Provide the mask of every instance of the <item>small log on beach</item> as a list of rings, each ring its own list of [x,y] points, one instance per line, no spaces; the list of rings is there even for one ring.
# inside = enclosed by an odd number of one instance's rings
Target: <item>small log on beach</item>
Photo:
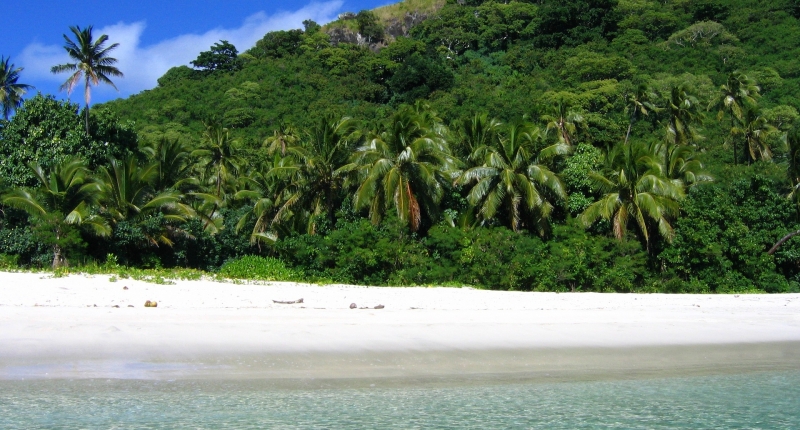
[[[302,298],[300,298],[300,299],[292,301],[284,301],[272,300],[274,303],[279,304],[295,304],[304,303],[304,299]]]

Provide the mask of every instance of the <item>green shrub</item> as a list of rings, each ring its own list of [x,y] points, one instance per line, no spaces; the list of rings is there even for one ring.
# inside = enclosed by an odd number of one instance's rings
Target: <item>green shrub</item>
[[[280,260],[273,258],[248,255],[225,263],[220,269],[220,275],[227,278],[238,279],[272,281],[299,281],[301,278],[297,272],[289,268]]]
[[[18,263],[19,257],[18,255],[14,255],[0,254],[0,270],[12,270],[18,268]]]

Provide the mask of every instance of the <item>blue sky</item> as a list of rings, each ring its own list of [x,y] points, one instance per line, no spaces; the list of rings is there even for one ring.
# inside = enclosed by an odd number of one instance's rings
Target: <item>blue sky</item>
[[[302,28],[302,21],[310,18],[322,24],[331,20],[344,11],[356,12],[396,2],[392,0],[286,0],[282,1],[230,0],[207,0],[203,1],[171,0],[105,1],[93,0],[20,0],[12,2],[0,28],[0,55],[11,58],[16,67],[23,67],[20,82],[36,86],[31,95],[37,91],[52,94],[59,98],[67,98],[67,94],[57,90],[68,74],[52,75],[49,71],[51,66],[69,61],[63,49],[63,34],[69,33],[69,26],[78,25],[82,27],[93,24],[96,36],[108,34],[110,42],[120,43],[120,47],[112,53],[119,61],[118,66],[126,77],[114,79],[120,92],[107,85],[92,89],[92,104],[131,95],[155,86],[158,78],[171,67],[187,64],[219,39],[229,40],[242,52],[270,31],[297,28]],[[74,101],[83,102],[82,91],[76,90],[70,98]]]

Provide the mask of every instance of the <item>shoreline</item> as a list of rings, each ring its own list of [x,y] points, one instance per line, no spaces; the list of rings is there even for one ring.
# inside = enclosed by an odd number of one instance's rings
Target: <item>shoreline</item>
[[[175,285],[160,285],[128,280],[109,282],[109,276],[49,278],[30,273],[0,273],[0,380],[32,378],[211,379],[329,380],[397,378],[458,379],[530,379],[534,380],[702,374],[800,368],[800,294],[774,295],[694,295],[507,292],[451,288],[323,286],[288,283],[254,284],[227,284],[208,281],[177,281]],[[143,308],[146,299],[159,302],[158,308]],[[287,305],[272,302],[302,299],[303,303]],[[351,303],[371,309],[349,309]]]
[[[619,348],[552,348],[500,350],[384,351],[234,354],[230,355],[152,356],[146,359],[111,357],[87,359],[56,356],[27,357],[23,360],[0,358],[0,381],[68,380],[237,381],[260,381],[282,387],[308,387],[363,386],[378,383],[383,386],[437,386],[497,383],[546,383],[609,380],[631,380],[761,373],[768,372],[800,371],[800,341],[740,344],[642,346]]]

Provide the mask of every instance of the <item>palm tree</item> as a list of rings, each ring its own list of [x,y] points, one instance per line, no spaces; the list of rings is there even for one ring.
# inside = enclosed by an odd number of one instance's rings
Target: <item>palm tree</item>
[[[3,196],[2,200],[4,204],[24,210],[40,225],[45,226],[52,235],[53,269],[68,265],[62,241],[66,239],[72,226],[81,226],[88,227],[90,231],[99,236],[107,236],[111,233],[107,221],[94,212],[102,193],[101,185],[89,175],[85,162],[76,158],[69,158],[57,166],[47,175],[39,165],[30,165],[40,184],[34,191],[23,188],[15,189]]]
[[[633,92],[625,96],[626,104],[625,110],[629,115],[629,123],[626,134],[624,143],[627,145],[633,125],[637,119],[637,115],[640,114],[646,116],[648,115],[650,111],[658,111],[658,108],[652,103],[656,96],[646,84],[639,84]]]
[[[683,85],[679,85],[671,88],[665,109],[667,113],[666,140],[672,144],[683,145],[695,143],[699,136],[694,126],[701,119],[701,115],[698,109],[698,101],[687,86]]]
[[[565,97],[560,97],[556,99],[556,104],[552,106],[549,113],[542,116],[542,120],[547,122],[547,133],[551,130],[556,130],[558,135],[558,140],[572,147],[574,139],[578,133],[578,129],[584,121],[583,116],[575,109],[569,105]]]
[[[69,63],[53,66],[50,71],[55,74],[65,72],[71,72],[70,77],[61,85],[60,90],[65,90],[70,94],[79,81],[84,80],[84,98],[86,105],[86,131],[89,132],[89,108],[91,95],[90,93],[91,85],[98,85],[102,82],[108,84],[117,89],[116,85],[111,81],[110,77],[124,77],[123,73],[114,66],[118,59],[109,56],[110,52],[118,47],[118,42],[108,46],[104,46],[108,39],[108,35],[102,35],[95,41],[92,34],[92,26],[82,29],[78,26],[71,26],[70,29],[76,39],[72,41],[65,33],[63,36],[66,42],[64,48],[74,63]]]
[[[152,184],[153,189],[158,192],[170,189],[186,192],[195,188],[198,184],[198,180],[192,174],[193,162],[189,145],[176,139],[161,138],[157,143],[143,146],[141,150],[155,165],[157,173]]]
[[[410,227],[412,231],[418,231],[421,226],[423,215],[433,221],[438,211],[438,204],[443,195],[443,184],[450,182],[447,173],[457,162],[451,155],[443,133],[443,125],[432,120],[436,115],[422,115],[413,107],[405,106],[393,115],[382,132],[370,136],[365,144],[356,151],[353,162],[338,170],[344,173],[356,171],[362,175],[354,200],[355,207],[359,209],[369,206],[371,220],[375,224],[379,223],[388,207],[394,205],[399,219]]]
[[[733,136],[742,135],[748,156],[748,164],[753,161],[760,159],[767,161],[771,160],[772,154],[768,139],[778,130],[761,115],[760,110],[756,106],[745,108],[743,112],[740,125],[732,128],[731,133]]]
[[[754,80],[745,75],[739,71],[734,71],[728,76],[725,84],[721,85],[717,94],[709,104],[708,109],[719,108],[717,119],[721,121],[726,111],[729,115],[731,120],[731,127],[732,133],[735,126],[735,120],[742,121],[746,107],[755,107],[760,89]],[[735,165],[738,161],[735,139],[732,139],[733,154]]]
[[[223,199],[224,186],[230,184],[238,173],[244,166],[245,161],[236,154],[238,141],[231,138],[228,129],[217,123],[205,124],[206,128],[202,137],[201,148],[192,152],[191,157],[198,159],[199,165],[205,167],[205,171],[210,174],[208,178],[209,182],[214,188],[214,195],[218,198]]]
[[[456,138],[458,155],[470,160],[475,157],[482,162],[483,154],[481,148],[496,147],[499,137],[499,131],[502,124],[498,119],[494,118],[490,119],[486,113],[481,114],[476,114],[470,118],[465,118],[456,123]]]
[[[149,216],[159,214],[167,222],[160,231],[145,236],[150,245],[156,246],[160,243],[170,246],[173,244],[172,237],[182,232],[180,230],[170,227],[170,223],[180,223],[184,222],[193,215],[193,210],[187,205],[183,203],[183,196],[178,190],[172,189],[156,191],[152,185],[158,180],[159,170],[159,164],[153,162],[141,165],[135,156],[131,155],[122,160],[113,159],[109,160],[109,166],[100,166],[100,177],[102,184],[104,209],[108,213],[115,224],[123,221],[142,222]]]
[[[308,214],[308,232],[313,234],[317,228],[317,218],[326,215],[330,227],[335,223],[335,211],[341,202],[341,193],[344,187],[345,177],[338,169],[347,164],[349,158],[352,154],[354,140],[358,139],[357,123],[347,116],[337,120],[332,117],[321,118],[312,130],[308,138],[299,145],[290,146],[286,149],[287,155],[295,161],[272,170],[290,183],[287,189],[288,195],[276,215],[276,221],[284,220],[302,210]]]
[[[713,177],[704,170],[704,166],[698,158],[696,148],[690,145],[678,145],[667,142],[656,142],[651,144],[650,151],[657,156],[664,169],[664,174],[668,179],[681,181],[688,186],[692,186],[700,183],[713,181]]]
[[[279,151],[281,156],[285,155],[288,147],[296,144],[299,140],[299,136],[296,129],[290,125],[283,123],[281,123],[277,129],[273,131],[273,135],[265,139],[264,145],[267,149],[267,153],[271,155],[274,153]]]
[[[9,119],[11,111],[21,106],[22,101],[22,97],[28,90],[33,88],[32,86],[25,84],[18,83],[19,74],[24,68],[17,68],[10,62],[10,58],[0,57],[0,108],[2,109],[3,115],[6,121]]]
[[[266,172],[252,171],[242,179],[246,185],[234,195],[237,200],[248,200],[252,202],[252,209],[243,215],[239,220],[236,227],[237,232],[241,230],[254,218],[255,222],[250,237],[250,245],[273,244],[277,239],[277,235],[274,230],[275,219],[283,197],[286,193],[278,188],[276,175],[270,173],[277,169],[281,169],[285,163],[294,163],[289,157],[281,157],[275,156],[272,165],[267,166]]]
[[[680,180],[670,180],[665,174],[664,166],[647,146],[640,142],[633,142],[628,145],[616,145],[607,156],[606,167],[602,173],[593,172],[590,176],[595,188],[602,193],[602,197],[588,207],[579,217],[587,228],[600,218],[611,221],[614,235],[619,241],[625,237],[629,224],[633,223],[637,226],[649,250],[651,241],[650,232],[652,224],[667,241],[672,241],[673,231],[670,220],[678,215],[679,202],[684,196],[684,187]]]
[[[245,159],[237,155],[238,140],[232,139],[228,129],[217,123],[206,124],[206,129],[203,134],[200,148],[191,152],[191,157],[195,159],[202,172],[201,181],[212,187],[210,191],[190,193],[200,200],[197,206],[197,215],[203,219],[203,228],[211,234],[217,231],[221,221],[218,215],[218,210],[226,205],[230,197],[234,196],[236,191],[237,176],[246,166]]]
[[[475,148],[482,153],[472,158],[483,157],[483,164],[464,171],[456,181],[457,185],[472,185],[467,198],[470,204],[478,208],[478,215],[484,222],[492,220],[499,212],[504,211],[507,218],[507,223],[516,233],[523,228],[537,227],[541,234],[543,224],[551,213],[553,206],[550,200],[554,197],[561,200],[566,200],[565,188],[560,179],[534,156],[535,142],[540,136],[539,129],[520,121],[508,125],[506,136],[495,145]],[[566,143],[560,146],[566,152]]]

